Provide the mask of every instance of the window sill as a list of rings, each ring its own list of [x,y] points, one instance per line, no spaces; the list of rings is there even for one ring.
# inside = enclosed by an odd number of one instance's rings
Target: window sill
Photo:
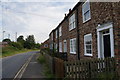
[[[83,19],[83,23],[85,23],[91,20],[91,18],[87,19],[85,22]]]
[[[74,29],[69,30],[69,32],[74,30],[75,29],[77,28],[72,28]]]
[[[91,54],[83,54],[86,56],[94,56]]]
[[[76,54],[76,52],[70,52],[70,54]]]

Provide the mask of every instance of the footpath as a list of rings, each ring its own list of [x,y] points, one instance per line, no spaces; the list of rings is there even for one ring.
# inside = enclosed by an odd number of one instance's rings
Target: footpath
[[[40,79],[45,78],[46,78],[44,75],[44,66],[37,61],[38,56],[39,58],[39,53],[35,53],[37,54],[34,54],[28,65],[25,70],[24,73],[23,73],[21,78],[30,78],[28,79],[33,78],[42,78]]]

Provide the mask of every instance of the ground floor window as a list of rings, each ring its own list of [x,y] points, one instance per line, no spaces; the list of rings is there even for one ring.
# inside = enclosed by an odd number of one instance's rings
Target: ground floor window
[[[62,52],[62,42],[59,42],[59,52]]]
[[[76,38],[72,38],[74,39],[70,39],[70,53],[75,54],[76,54]]]
[[[86,34],[84,37],[84,55],[88,56],[92,56],[92,34]]]

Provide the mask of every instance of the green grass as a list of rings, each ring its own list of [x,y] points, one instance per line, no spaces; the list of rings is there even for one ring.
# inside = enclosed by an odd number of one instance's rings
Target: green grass
[[[2,48],[2,55],[0,55],[0,57],[4,57],[11,56],[16,54],[28,52],[33,51],[35,51],[35,49],[33,50],[26,49],[22,49],[20,50],[16,48],[11,46],[7,46],[7,47]]]
[[[99,73],[96,77],[100,80],[117,80],[118,76],[113,72],[109,73],[111,72],[102,72],[104,73]]]
[[[47,78],[51,79],[49,78],[54,78],[54,76],[51,72],[49,67],[44,56],[43,56],[41,53],[38,59],[38,60],[44,67],[44,74]]]
[[[46,61],[44,56],[40,54],[39,59],[38,57],[38,61],[42,64],[44,64]]]

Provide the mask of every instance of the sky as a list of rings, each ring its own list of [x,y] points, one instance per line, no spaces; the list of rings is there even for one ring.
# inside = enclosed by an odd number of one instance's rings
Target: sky
[[[25,38],[29,35],[34,35],[36,42],[38,42],[40,43],[45,41],[49,37],[49,33],[55,28],[56,28],[59,23],[64,19],[65,13],[69,14],[68,13],[70,8],[72,9],[76,4],[79,0],[70,0],[72,1],[66,0],[67,1],[63,0],[30,0],[1,0],[0,5],[0,14],[3,14],[1,15],[0,16],[0,40],[4,39],[3,38],[3,31],[5,31],[4,36],[4,38],[8,38],[9,33],[10,35],[10,39],[13,41],[17,40],[15,36],[17,31],[17,37],[21,35],[23,35]]]

